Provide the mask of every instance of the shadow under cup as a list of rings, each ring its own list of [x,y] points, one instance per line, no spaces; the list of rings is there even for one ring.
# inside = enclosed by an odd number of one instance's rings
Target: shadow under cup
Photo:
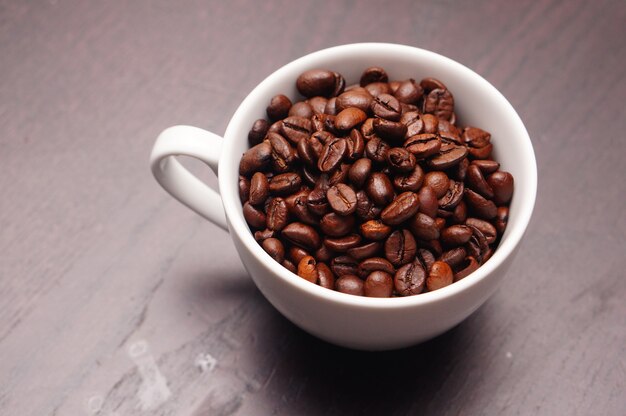
[[[374,350],[404,347],[429,339],[453,327],[472,313],[493,293],[509,266],[530,219],[534,205],[537,182],[534,152],[527,132],[520,118],[507,100],[487,81],[459,63],[429,51],[402,45],[368,43],[340,46],[313,53],[290,63],[273,73],[255,88],[242,103],[226,129],[219,166],[219,185],[231,235],[245,267],[265,297],[290,320],[310,333],[333,343],[354,348]],[[493,158],[499,162],[502,170],[510,172],[515,177],[515,191],[511,202],[508,227],[492,257],[474,273],[462,280],[439,290],[410,297],[381,299],[351,296],[322,288],[300,278],[278,264],[256,242],[243,217],[238,191],[238,168],[240,157],[248,148],[247,134],[254,121],[266,117],[265,109],[273,95],[285,94],[294,102],[302,99],[295,87],[296,78],[301,73],[312,68],[324,68],[341,73],[346,78],[346,85],[357,83],[363,70],[370,66],[383,66],[392,80],[415,79],[434,77],[441,80],[454,95],[457,126],[477,126],[492,133]]]

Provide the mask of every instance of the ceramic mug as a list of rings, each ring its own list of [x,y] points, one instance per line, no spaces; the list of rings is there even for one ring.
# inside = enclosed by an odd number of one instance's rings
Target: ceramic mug
[[[537,188],[537,173],[535,157],[529,136],[519,116],[500,92],[483,78],[468,68],[444,56],[418,48],[396,44],[363,43],[339,46],[312,53],[283,66],[265,79],[245,98],[229,122],[223,138],[199,128],[188,126],[174,126],[162,132],[155,143],[150,160],[152,172],[159,183],[174,197],[200,215],[229,232],[243,264],[259,289],[272,305],[291,321],[306,331],[329,342],[354,349],[381,350],[405,347],[430,339],[457,325],[477,309],[491,296],[511,265],[532,214]],[[273,95],[285,94],[294,102],[301,99],[295,87],[295,81],[302,72],[315,68],[326,68],[340,73],[345,77],[347,85],[357,82],[363,69],[373,65],[383,67],[392,79],[435,77],[443,82],[455,96],[455,111],[460,124],[476,126],[491,132],[494,146],[493,156],[516,180],[507,229],[492,257],[476,271],[462,280],[444,288],[415,296],[391,298],[369,298],[350,295],[323,288],[299,277],[275,262],[255,240],[243,216],[238,189],[238,168],[241,155],[248,149],[247,134],[254,121],[265,116],[265,109]],[[195,157],[209,165],[218,176],[219,193],[206,185],[184,168],[175,158],[180,155]]]

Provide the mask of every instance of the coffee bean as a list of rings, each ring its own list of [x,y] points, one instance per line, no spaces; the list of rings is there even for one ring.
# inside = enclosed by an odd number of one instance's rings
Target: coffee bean
[[[410,79],[400,82],[397,89],[394,92],[394,96],[401,102],[409,104],[416,104],[423,94],[423,90],[421,86],[413,79]]]
[[[306,256],[300,260],[297,267],[297,275],[312,283],[317,283],[318,277],[318,272],[316,260],[311,256]]]
[[[335,120],[335,115],[319,114],[315,114],[311,119],[311,126],[314,131],[323,131],[331,133],[334,135],[338,133],[334,126]]]
[[[337,95],[338,85],[342,80],[337,79],[337,73],[328,70],[320,69],[312,69],[301,74],[296,81],[296,86],[301,95],[308,97],[318,96],[329,97]]]
[[[284,173],[274,176],[269,183],[269,192],[273,195],[287,195],[297,191],[300,187],[302,182],[301,178],[298,174],[291,172],[287,173]]]
[[[407,127],[402,123],[398,121],[392,121],[381,118],[376,118],[372,123],[373,128],[375,133],[381,138],[389,142],[397,142],[401,141],[404,137],[407,131]]]
[[[329,188],[327,192],[327,199],[332,209],[338,214],[343,216],[353,214],[356,210],[356,205],[357,201],[355,191],[347,185],[341,183]]]
[[[359,260],[365,259],[377,255],[381,251],[382,247],[382,243],[378,242],[370,242],[365,244],[354,247],[347,250],[347,253],[349,256]]]
[[[374,271],[367,277],[364,283],[364,295],[368,297],[391,297],[393,290],[393,278],[391,274],[381,271]]]
[[[250,204],[255,205],[260,205],[264,203],[268,196],[269,192],[269,183],[266,176],[260,172],[256,172],[252,177],[250,182],[249,199]]]
[[[290,116],[282,120],[281,132],[283,136],[293,143],[296,144],[301,140],[308,138],[312,134],[313,130],[313,126],[311,120],[301,117],[294,116]]]
[[[484,197],[488,199],[493,199],[494,195],[493,190],[484,177],[482,172],[477,165],[472,163],[467,170],[467,183],[470,189],[478,193]]]
[[[442,253],[440,260],[445,262],[454,270],[458,270],[461,265],[462,265],[464,260],[466,256],[466,250],[462,247],[457,247]]]
[[[447,88],[442,82],[437,79],[430,77],[421,80],[420,85],[423,88],[424,92],[428,93],[435,89],[447,89]]]
[[[473,158],[474,159],[486,159],[490,158],[493,147],[491,143],[483,147],[479,148],[468,147],[468,151],[469,157]]]
[[[461,200],[454,209],[453,214],[451,218],[452,223],[459,224],[464,223],[467,217],[467,207],[466,203],[462,200]]]
[[[336,276],[352,275],[356,275],[358,271],[358,262],[354,259],[348,256],[339,256],[332,259],[330,267],[333,272]]]
[[[401,109],[400,102],[396,98],[391,95],[387,94],[380,94],[373,99],[371,106],[371,111],[378,117],[389,120],[394,121],[399,121],[401,116]]]
[[[465,181],[467,174],[467,170],[469,166],[470,162],[467,158],[465,158],[450,170],[450,172],[451,176],[457,180],[462,182]]]
[[[418,134],[408,138],[404,143],[404,147],[418,159],[424,159],[437,154],[441,147],[441,141],[438,135],[434,134]]]
[[[310,211],[315,214],[320,216],[326,214],[330,210],[330,206],[326,197],[326,191],[323,187],[319,186],[312,190],[309,194],[307,198],[307,206]]]
[[[318,262],[317,265],[318,281],[317,283],[322,287],[329,289],[334,289],[335,285],[335,278],[331,270],[328,265],[323,262]]]
[[[343,93],[337,97],[336,102],[336,109],[339,111],[349,108],[357,108],[367,113],[370,109],[371,103],[373,99],[370,93],[365,90],[351,90]]]
[[[313,255],[318,262],[329,262],[331,261],[334,256],[335,258],[336,253],[335,253],[323,244],[313,253]]]
[[[342,161],[347,151],[347,144],[345,139],[341,138],[334,138],[325,144],[318,160],[318,169],[322,172],[329,172],[336,168]]]
[[[292,106],[292,103],[290,99],[284,95],[280,94],[275,96],[271,99],[269,104],[266,109],[266,112],[269,118],[273,120],[279,120],[284,118],[288,116],[289,111]]]
[[[422,293],[425,285],[426,277],[426,273],[419,261],[415,260],[404,265],[397,270],[394,277],[394,285],[397,293],[402,296],[408,296]]]
[[[415,257],[416,249],[417,249],[415,240],[412,234],[408,230],[402,229],[404,230],[397,230],[392,233],[385,242],[384,251],[385,249],[385,256],[394,266],[398,267],[411,261]]]
[[[437,88],[430,91],[424,100],[424,113],[431,113],[442,119],[449,120],[451,117],[454,110],[454,99],[451,93],[446,89]]]
[[[450,179],[448,189],[444,195],[438,200],[438,204],[441,209],[451,211],[449,210],[454,210],[457,205],[461,202],[463,197],[465,188],[462,182],[451,180]]]
[[[310,119],[314,114],[313,108],[307,102],[301,101],[292,105],[288,112],[288,116],[295,116]]]
[[[494,172],[498,170],[500,166],[501,165],[497,162],[492,160],[473,160],[472,164],[477,166],[481,171],[484,175],[486,175]]]
[[[412,217],[417,213],[419,206],[419,199],[416,193],[410,192],[404,192],[394,199],[381,213],[381,221],[388,225],[398,225]]]
[[[374,118],[369,118],[360,126],[360,131],[366,141],[373,137],[375,134],[373,128],[373,124]]]
[[[487,244],[493,244],[497,238],[497,234],[496,227],[487,221],[476,218],[467,218],[465,222],[466,225],[471,227],[476,228],[482,232],[486,239]]]
[[[469,256],[475,257],[479,264],[483,262],[483,258],[489,249],[486,238],[482,232],[478,229],[474,227],[470,227],[472,230],[472,235],[465,247]]]
[[[430,272],[429,271],[436,260],[435,256],[432,251],[436,251],[440,255],[441,252],[436,250],[431,251],[430,249],[422,248],[418,248],[416,255],[416,259],[419,260],[422,266],[426,272]],[[436,241],[438,240],[433,240]]]
[[[491,134],[479,128],[473,127],[466,127],[462,133],[462,139],[464,143],[473,148],[481,148],[487,146],[490,142]]]
[[[448,190],[450,185],[450,181],[448,177],[444,172],[438,171],[433,171],[426,174],[424,178],[424,186],[430,187],[435,193],[437,199],[441,198],[445,195]]]
[[[419,205],[418,211],[432,218],[436,217],[438,208],[438,200],[435,191],[429,186],[425,185],[418,191]]]
[[[379,82],[386,83],[388,80],[388,76],[384,69],[380,67],[373,66],[368,68],[364,70],[360,78],[359,86],[363,87],[374,82]]]
[[[276,198],[272,198],[270,202],[266,211],[267,213],[266,225],[269,230],[277,231],[281,231],[287,224],[288,220],[288,210],[286,202],[283,198],[278,197]]]
[[[329,98],[324,109],[324,114],[335,116],[337,115],[339,111],[336,104],[337,102],[336,97],[331,97],[333,98]]]
[[[275,133],[268,133],[267,137],[271,147],[272,168],[276,172],[287,172],[295,162],[296,158],[296,152],[286,139],[279,134]]]
[[[314,226],[319,224],[319,220],[308,208],[308,195],[311,193],[308,191],[301,191],[286,198],[286,202],[288,207],[289,213],[299,220],[301,222]]]
[[[351,232],[355,222],[354,216],[341,216],[331,211],[331,213],[324,215],[320,221],[320,227],[322,232],[327,235],[331,237],[341,237],[346,235]]]
[[[367,195],[365,191],[362,190],[356,193],[357,199],[357,206],[356,213],[357,217],[364,221],[367,221],[376,218],[380,213],[381,209],[375,206],[373,202]]]
[[[472,230],[469,226],[461,225],[453,225],[441,231],[441,240],[443,244],[449,247],[455,247],[463,245],[467,243],[473,234]]]
[[[438,119],[438,124],[437,129],[439,134],[449,134],[459,138],[459,142],[461,133],[457,127],[454,124],[447,120],[442,119]]]
[[[470,189],[465,189],[465,193],[464,197],[467,204],[471,211],[478,217],[482,219],[491,219],[495,217],[497,213],[497,208],[493,201],[488,200],[483,197]]]
[[[239,175],[249,176],[258,171],[262,171],[267,167],[271,160],[271,145],[266,142],[262,142],[246,151],[242,156],[239,167]]]
[[[388,152],[390,148],[388,144],[384,141],[378,137],[374,136],[365,144],[365,151],[368,158],[375,162],[379,164],[386,162],[387,151]]]
[[[297,274],[297,269],[293,262],[287,259],[286,259],[282,262],[282,266],[284,267],[291,272],[295,274]]]
[[[317,114],[324,114],[328,99],[324,97],[319,96],[315,96],[310,98],[305,102],[310,106],[312,110],[314,115]]]
[[[249,199],[250,185],[250,180],[244,176],[243,175],[239,175],[239,179],[238,186],[240,199],[242,203],[245,202]]]
[[[357,234],[350,234],[344,237],[332,238],[325,238],[322,243],[328,248],[333,251],[342,253],[346,252],[350,249],[358,246],[361,241],[361,237]]]
[[[415,156],[403,148],[397,147],[390,149],[387,153],[387,160],[390,166],[394,171],[399,172],[410,172],[414,170],[417,162]]]
[[[392,92],[390,87],[388,83],[384,82],[374,82],[366,85],[365,88],[373,97],[378,97],[378,96],[387,94],[388,96]]]
[[[408,191],[417,192],[421,187],[423,182],[424,174],[423,170],[419,164],[416,164],[412,171],[406,174],[400,174],[395,176],[393,180],[393,184],[398,192]]]
[[[351,183],[357,188],[362,188],[364,185],[372,169],[372,161],[368,158],[361,158],[353,163],[349,170],[348,176]]]
[[[382,271],[391,274],[395,273],[395,269],[391,263],[387,259],[380,257],[372,257],[364,260],[359,263],[358,269],[358,273],[362,278],[366,278],[369,274],[375,271]]]
[[[497,212],[494,224],[499,236],[503,235],[507,225],[508,224],[509,208],[505,206],[497,207]]]
[[[458,281],[466,277],[470,274],[477,270],[480,265],[476,259],[469,255],[459,267],[460,270],[454,274],[454,282]]]
[[[309,250],[315,250],[320,246],[321,242],[319,235],[312,226],[301,223],[295,222],[290,224],[289,224],[283,229],[281,234],[290,242],[294,244]]]
[[[272,230],[266,229],[261,231],[262,230],[256,231],[254,233],[254,237],[257,242],[262,242],[268,238],[272,238],[276,236],[276,232]]]
[[[377,206],[385,206],[393,200],[394,196],[394,190],[390,180],[384,173],[374,172],[368,178],[365,189],[369,197]]]
[[[426,280],[426,286],[428,291],[432,291],[440,289],[453,283],[454,276],[452,270],[448,264],[442,261],[436,261],[433,265]]]
[[[438,154],[428,160],[428,165],[432,168],[438,170],[442,170],[450,168],[461,162],[468,154],[468,149],[464,146],[453,146],[449,147],[444,150],[443,145]]]
[[[346,139],[347,149],[345,159],[351,162],[363,157],[365,149],[365,142],[363,137],[361,133],[358,129],[352,129],[349,136]]]
[[[438,239],[440,235],[439,229],[436,225],[435,220],[431,217],[425,214],[419,212],[410,220],[409,225],[411,231],[415,237],[421,240],[425,240],[425,241]]]
[[[513,193],[514,185],[513,177],[510,173],[502,171],[496,171],[488,177],[487,182],[493,190],[493,202],[498,205],[506,204],[510,202]]]
[[[364,122],[367,118],[366,114],[363,110],[354,107],[350,107],[345,109],[338,113],[335,119],[335,128],[341,131],[346,131],[357,127]]]
[[[439,119],[438,117],[431,114],[423,114],[422,119],[424,127],[423,126],[424,133],[431,134],[433,134],[438,133],[438,129]]]
[[[250,146],[254,146],[262,142],[269,129],[269,123],[264,119],[257,119],[253,124],[248,134],[248,141]]]
[[[364,296],[364,282],[355,275],[345,275],[338,278],[335,283],[335,289],[340,292],[343,293],[360,296]]]
[[[332,172],[329,178],[328,182],[331,187],[338,184],[344,184],[348,182],[348,176],[351,165],[345,163],[341,163],[339,167]]]
[[[297,145],[297,152],[301,160],[309,166],[317,166],[318,159],[321,154],[323,148],[323,144],[320,141],[315,134],[305,139],[299,141]]]
[[[279,239],[275,238],[266,238],[261,244],[263,248],[273,259],[279,263],[283,262],[285,258],[285,250],[283,245]]]
[[[379,220],[369,220],[360,225],[360,229],[361,235],[367,239],[371,240],[380,241],[384,240],[391,234],[392,228]]]
[[[251,227],[259,229],[261,228],[265,228],[266,219],[266,215],[263,211],[256,208],[248,202],[246,201],[243,206],[243,214],[246,221]]]
[[[298,264],[303,258],[311,256],[310,255],[310,253],[302,248],[297,246],[293,246],[289,248],[288,253],[288,257],[296,264]]]

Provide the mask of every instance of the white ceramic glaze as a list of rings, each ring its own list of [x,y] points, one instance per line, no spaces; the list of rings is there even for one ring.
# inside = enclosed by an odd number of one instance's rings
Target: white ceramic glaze
[[[537,185],[537,173],[534,152],[527,132],[519,116],[498,90],[470,69],[450,59],[429,51],[397,44],[363,43],[335,47],[316,52],[289,63],[266,78],[246,97],[233,116],[222,139],[214,134],[190,126],[175,126],[164,131],[158,138],[151,156],[151,166],[155,177],[168,192],[199,214],[229,231],[243,264],[262,293],[280,312],[294,323],[315,336],[339,345],[357,349],[372,350],[394,349],[412,345],[441,334],[464,320],[490,297],[506,273],[516,253],[533,211]],[[374,65],[384,67],[392,79],[436,77],[449,87],[454,96],[456,112],[461,125],[473,125],[491,132],[495,159],[501,163],[501,169],[511,172],[515,179],[515,190],[510,209],[509,223],[500,245],[490,260],[465,279],[437,291],[404,298],[369,298],[352,296],[325,289],[298,277],[276,263],[255,241],[243,217],[238,192],[238,166],[241,155],[247,148],[247,133],[254,121],[265,116],[265,109],[272,96],[283,92],[294,101],[300,99],[295,88],[295,80],[300,73],[313,68],[328,68],[343,74],[348,85],[357,81],[363,69]],[[181,166],[175,159],[176,155],[192,156],[204,161],[218,174],[221,198]]]

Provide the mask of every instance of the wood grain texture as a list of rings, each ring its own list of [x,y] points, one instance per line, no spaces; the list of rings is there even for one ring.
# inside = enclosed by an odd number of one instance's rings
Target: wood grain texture
[[[626,256],[626,166],[623,161],[626,150],[626,4],[622,1],[410,2],[334,2],[158,1],[108,2],[53,0],[46,2],[0,1],[0,298],[0,415],[343,415],[347,414],[432,415],[623,415],[626,409]],[[225,233],[197,217],[166,195],[149,175],[147,158],[156,135],[171,124],[190,124],[222,133],[239,102],[264,76],[293,59],[324,47],[360,41],[396,42],[431,49],[466,64],[492,82],[515,106],[533,138],[539,169],[539,192],[534,217],[509,277],[494,296],[468,320],[437,339],[406,350],[376,354],[344,350],[319,341],[291,325],[266,302],[249,279]],[[207,182],[216,180],[197,164],[189,163]]]

